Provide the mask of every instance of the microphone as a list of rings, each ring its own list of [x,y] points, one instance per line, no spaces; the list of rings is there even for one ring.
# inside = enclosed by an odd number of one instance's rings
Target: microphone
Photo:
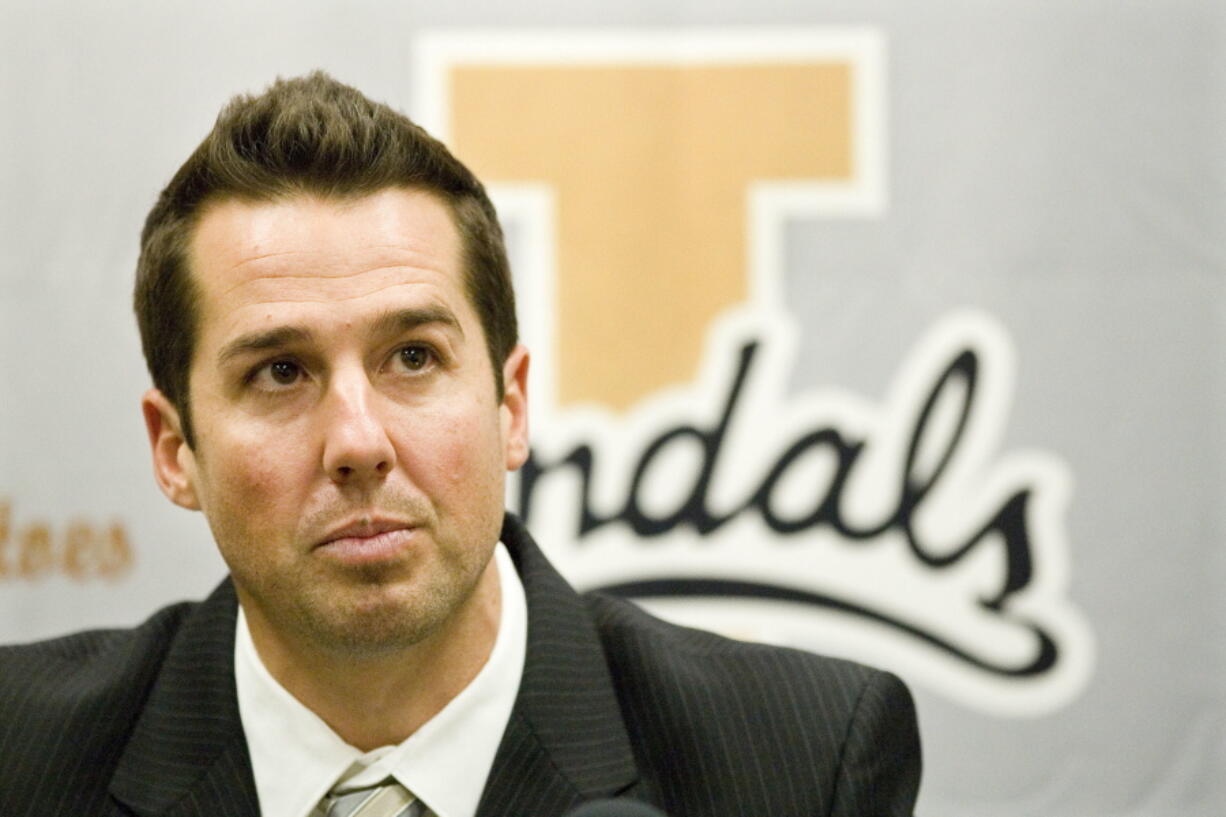
[[[565,817],[666,817],[664,813],[652,806],[637,800],[620,798],[618,799],[603,799],[586,802],[567,813]]]

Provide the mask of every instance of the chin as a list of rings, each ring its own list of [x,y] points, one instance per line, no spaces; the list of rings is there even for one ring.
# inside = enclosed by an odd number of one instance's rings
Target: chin
[[[307,604],[300,618],[300,625],[310,639],[326,649],[356,655],[378,655],[405,649],[420,643],[446,624],[463,602],[448,594],[413,592],[410,588],[367,587],[339,603],[335,598],[322,605]]]

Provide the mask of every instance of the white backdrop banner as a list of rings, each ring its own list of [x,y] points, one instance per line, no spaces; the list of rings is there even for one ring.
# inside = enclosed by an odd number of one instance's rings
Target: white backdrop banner
[[[1219,815],[1226,809],[1226,550],[1221,495],[1226,485],[1226,12],[1208,0],[1156,4],[734,1],[675,8],[534,0],[496,9],[483,4],[285,2],[71,4],[0,1],[2,155],[0,172],[0,641],[26,641],[86,627],[132,625],[166,602],[205,595],[225,574],[202,519],[168,504],[153,485],[138,399],[148,385],[129,303],[139,228],[156,195],[231,95],[319,67],[408,113],[442,138],[489,184],[508,234],[525,339],[531,349],[533,453],[507,498],[576,586],[624,594],[675,621],[876,664],[901,674],[916,691],[926,751],[920,817]]]

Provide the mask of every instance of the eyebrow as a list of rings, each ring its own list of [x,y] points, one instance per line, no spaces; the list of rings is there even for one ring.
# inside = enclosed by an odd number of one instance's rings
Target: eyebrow
[[[223,365],[237,357],[309,342],[315,336],[312,331],[303,327],[286,326],[272,329],[244,334],[225,345],[218,353],[218,364]],[[409,308],[385,312],[376,319],[372,328],[372,334],[378,336],[395,335],[424,325],[439,324],[452,328],[464,339],[463,328],[452,311],[442,306],[427,306],[418,308]]]
[[[424,325],[439,324],[454,329],[463,340],[464,336],[463,329],[454,313],[442,305],[430,305],[428,306],[388,311],[379,316],[375,321],[372,328],[372,334],[377,336],[398,334]]]
[[[225,345],[218,353],[218,364],[223,365],[236,357],[283,347],[289,345],[307,342],[313,337],[313,333],[306,329],[298,327],[279,327],[271,330],[250,333],[242,335]]]

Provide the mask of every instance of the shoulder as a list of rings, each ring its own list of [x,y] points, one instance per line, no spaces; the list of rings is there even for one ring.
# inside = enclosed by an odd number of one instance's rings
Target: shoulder
[[[107,773],[117,760],[138,713],[151,688],[177,629],[195,605],[185,602],[161,610],[139,626],[129,629],[93,630],[44,641],[0,647],[0,790],[30,784],[49,773],[61,775],[71,770],[74,779]],[[19,767],[21,774],[5,772]]]
[[[918,784],[920,753],[914,703],[906,686],[895,675],[851,662],[785,648],[742,642],[661,621],[627,601],[599,594],[584,596],[598,629],[641,767],[652,770],[664,801],[693,804],[693,797],[713,797],[721,785],[733,788],[725,794],[735,802],[756,785],[764,791],[755,808],[790,813],[909,814]]]
[[[688,673],[699,677],[710,671],[734,684],[746,673],[759,681],[776,675],[783,681],[804,685],[811,682],[825,689],[831,686],[853,690],[883,673],[856,663],[793,649],[736,640],[707,631],[672,624],[656,617],[631,602],[601,593],[590,593],[583,595],[607,650],[649,672],[675,665],[668,673],[680,673],[677,680],[684,681]]]
[[[132,690],[148,687],[179,624],[196,604],[183,602],[161,610],[134,628],[85,631],[48,640],[0,647],[0,711],[11,717],[0,719],[0,729],[9,728],[13,713],[38,711],[48,717],[60,712],[62,717],[71,717],[74,710],[89,709],[92,702],[107,703],[132,694]]]
[[[620,670],[619,682],[635,685],[651,682],[683,696],[698,685],[712,694],[739,695],[744,688],[758,691],[759,706],[792,705],[796,700],[786,700],[785,690],[806,695],[811,707],[826,713],[853,710],[863,695],[872,693],[876,687],[899,687],[905,696],[906,689],[895,676],[860,664],[793,649],[735,640],[706,631],[671,624],[650,614],[631,602],[599,593],[584,595],[613,667]],[[763,695],[764,690],[778,694]]]

